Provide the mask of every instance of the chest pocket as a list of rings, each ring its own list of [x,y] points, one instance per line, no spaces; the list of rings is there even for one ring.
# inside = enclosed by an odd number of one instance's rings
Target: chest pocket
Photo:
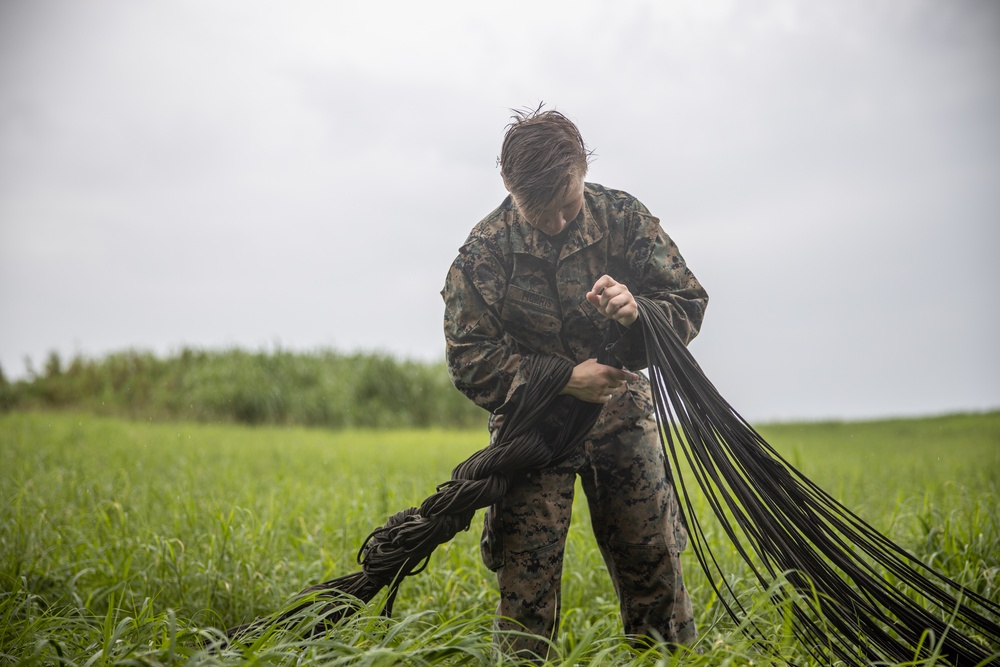
[[[551,295],[512,284],[508,288],[501,315],[505,332],[530,352],[543,353],[555,353],[562,350],[561,335],[562,324],[561,309],[558,301]]]

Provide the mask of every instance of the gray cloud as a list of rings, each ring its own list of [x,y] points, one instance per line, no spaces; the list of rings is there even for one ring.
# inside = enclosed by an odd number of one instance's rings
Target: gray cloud
[[[590,178],[634,193],[657,214],[713,297],[705,327],[692,349],[725,396],[751,419],[856,417],[979,409],[1000,406],[1000,328],[995,295],[1000,276],[993,253],[1000,244],[1000,89],[997,85],[1000,9],[995,3],[965,0],[953,3],[915,2],[623,2],[610,12],[600,3],[546,3],[525,22],[519,2],[495,8],[446,2],[363,5],[199,2],[152,5],[110,1],[73,5],[16,1],[0,6],[0,359],[5,374],[19,376],[26,354],[39,364],[49,350],[94,355],[129,346],[167,353],[183,345],[379,349],[428,360],[442,356],[440,286],[446,268],[470,227],[505,196],[494,162],[510,107],[549,102],[575,118],[597,155]]]

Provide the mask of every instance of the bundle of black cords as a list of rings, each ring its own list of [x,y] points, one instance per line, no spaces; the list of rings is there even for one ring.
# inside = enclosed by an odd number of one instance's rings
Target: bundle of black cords
[[[383,588],[389,588],[383,611],[389,615],[402,580],[423,570],[436,547],[451,540],[458,532],[468,529],[476,511],[499,501],[507,492],[512,474],[522,470],[542,469],[560,463],[580,446],[599,416],[602,405],[574,400],[567,418],[553,437],[544,435],[538,426],[547,415],[572,374],[573,364],[567,360],[548,355],[531,355],[525,358],[526,381],[513,404],[513,408],[487,448],[478,451],[454,469],[450,480],[444,483],[418,507],[410,507],[390,517],[383,526],[373,531],[363,543],[357,557],[362,571],[308,587],[296,596],[288,607],[280,612],[228,630],[229,638],[241,636],[271,624],[289,624],[308,608],[312,616],[322,618],[324,622],[312,626],[310,632],[321,632],[332,623],[355,611],[357,607],[343,603],[345,596],[369,603]]]
[[[680,472],[687,468],[709,503],[722,528],[763,589],[790,608],[792,630],[803,647],[818,662],[862,666],[880,662],[905,662],[937,656],[958,667],[1000,664],[1000,606],[919,561],[830,496],[778,454],[718,393],[671,327],[665,312],[652,300],[636,297],[661,440],[669,455],[686,522],[697,559],[729,616],[750,636],[768,648],[772,641],[748,616],[710,547],[702,523],[695,514],[688,479]],[[323,604],[319,614],[326,622],[311,627],[318,633],[358,607],[343,603],[345,596],[367,602],[387,586],[385,613],[390,613],[402,579],[423,570],[433,550],[470,526],[475,511],[502,498],[515,471],[544,468],[565,459],[581,444],[598,417],[601,405],[577,402],[555,438],[543,436],[538,427],[572,373],[572,363],[549,355],[527,358],[528,380],[514,408],[491,443],[455,468],[452,477],[418,507],[400,511],[368,537],[358,555],[363,571],[306,588],[283,612],[228,631],[231,638],[270,623],[288,623],[305,608]]]
[[[791,603],[793,630],[800,642],[820,664],[830,664],[834,657],[847,665],[867,665],[881,661],[904,662],[927,658],[935,653],[958,667],[1000,663],[1000,654],[987,645],[1000,646],[1000,605],[960,585],[913,557],[817,486],[777,453],[720,395],[671,328],[663,311],[650,301],[637,296],[660,434],[676,472],[685,462],[728,537],[764,589]],[[694,552],[729,615],[738,622],[748,617],[709,547],[702,524],[694,512],[688,481],[679,473],[676,480]],[[766,644],[768,640],[752,622],[743,624],[745,631]],[[776,584],[780,576],[792,589]]]

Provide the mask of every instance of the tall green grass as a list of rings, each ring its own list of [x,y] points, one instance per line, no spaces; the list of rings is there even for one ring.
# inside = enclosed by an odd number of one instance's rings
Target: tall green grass
[[[510,664],[491,650],[492,615],[497,598],[493,578],[477,557],[480,522],[434,553],[428,570],[405,581],[392,620],[380,616],[379,598],[331,632],[312,639],[277,631],[220,650],[220,630],[273,611],[304,586],[358,570],[354,557],[364,537],[390,514],[424,500],[459,461],[486,444],[486,430],[321,430],[125,420],[70,413],[14,413],[0,418],[0,661],[21,664],[243,664],[348,665]],[[805,473],[907,549],[995,601],[1000,595],[1000,486],[1000,413],[917,420],[835,424],[780,425],[762,428],[763,435]],[[616,598],[590,531],[586,506],[579,495],[567,548],[561,636],[553,650],[552,664],[735,665],[783,664],[753,645],[725,618],[690,553],[683,559],[702,634],[696,653],[631,652],[622,637]],[[710,538],[743,600],[794,664],[811,664],[789,636],[783,613],[750,584],[741,561],[716,529]],[[695,503],[704,522],[710,513],[700,499]]]

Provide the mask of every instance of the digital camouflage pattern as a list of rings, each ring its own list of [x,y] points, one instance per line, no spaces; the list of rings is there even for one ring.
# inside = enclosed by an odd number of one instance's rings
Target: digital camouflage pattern
[[[587,183],[583,211],[557,238],[536,230],[517,211],[509,197],[473,229],[449,271],[443,292],[448,365],[455,386],[490,413],[490,429],[496,435],[509,403],[523,385],[522,362],[528,354],[554,354],[578,363],[597,356],[603,344],[624,369],[641,370],[646,362],[639,328],[628,329],[601,315],[585,296],[598,278],[607,273],[632,291],[661,302],[675,331],[687,343],[698,333],[708,297],[657,220],[634,196]],[[507,649],[520,654],[543,656],[558,623],[559,589],[566,532],[569,526],[575,476],[580,475],[592,515],[595,533],[618,594],[625,633],[689,645],[696,637],[690,602],[684,587],[679,556],[688,541],[656,429],[648,381],[643,376],[614,393],[580,452],[568,462],[517,477],[502,503],[489,509],[482,543],[484,562],[498,574],[501,599],[498,611],[501,629],[526,629],[538,638],[516,637]],[[547,421],[554,432],[572,399],[565,397]]]

